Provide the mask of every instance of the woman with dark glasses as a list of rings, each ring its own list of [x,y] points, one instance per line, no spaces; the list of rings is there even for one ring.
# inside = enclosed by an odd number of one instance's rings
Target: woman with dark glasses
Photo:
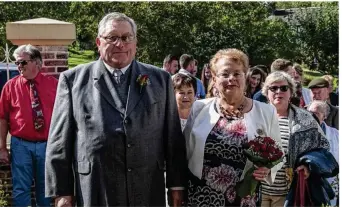
[[[304,170],[307,179],[310,175],[309,166],[295,161],[301,156],[307,152],[320,148],[329,149],[329,144],[323,132],[318,124],[309,112],[293,105],[290,101],[295,94],[296,90],[294,81],[289,74],[282,72],[272,72],[266,79],[261,93],[266,96],[270,104],[276,107],[278,118],[282,144],[285,154],[284,165],[277,173],[274,184],[270,185],[265,182],[262,182],[262,202],[261,206],[265,207],[284,206],[284,205],[292,179],[298,170]]]

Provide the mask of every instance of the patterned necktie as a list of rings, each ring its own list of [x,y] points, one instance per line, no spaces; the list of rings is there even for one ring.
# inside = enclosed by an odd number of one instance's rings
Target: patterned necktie
[[[32,109],[33,113],[33,117],[34,125],[36,131],[39,131],[44,128],[44,118],[41,104],[39,98],[37,90],[33,79],[29,81],[30,89],[30,96]]]
[[[121,78],[123,74],[121,70],[115,69],[113,73],[114,78],[117,84],[120,84],[121,82]]]

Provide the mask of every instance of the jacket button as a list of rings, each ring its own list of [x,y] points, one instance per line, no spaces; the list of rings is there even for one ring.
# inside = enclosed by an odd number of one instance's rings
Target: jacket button
[[[125,118],[124,123],[127,124],[128,122],[127,118],[126,120]]]
[[[127,144],[127,148],[130,148],[131,146],[131,144]]]
[[[133,170],[130,168],[128,168],[128,172],[131,172]]]

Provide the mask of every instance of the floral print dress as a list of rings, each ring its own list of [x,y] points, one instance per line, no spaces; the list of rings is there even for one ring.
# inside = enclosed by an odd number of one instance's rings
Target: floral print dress
[[[236,191],[236,186],[243,172],[247,159],[243,154],[243,144],[248,142],[246,126],[243,118],[221,117],[220,118],[209,134],[205,143],[203,168],[202,175],[202,179],[200,179],[189,172],[188,189],[188,206],[256,206],[256,200],[257,196],[242,198],[238,197]]]

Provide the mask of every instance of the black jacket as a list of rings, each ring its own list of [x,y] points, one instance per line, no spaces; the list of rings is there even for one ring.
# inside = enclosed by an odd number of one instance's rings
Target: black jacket
[[[338,130],[339,128],[339,109],[336,107],[328,103],[330,111],[330,112],[327,118],[324,120],[327,125],[335,128]]]

